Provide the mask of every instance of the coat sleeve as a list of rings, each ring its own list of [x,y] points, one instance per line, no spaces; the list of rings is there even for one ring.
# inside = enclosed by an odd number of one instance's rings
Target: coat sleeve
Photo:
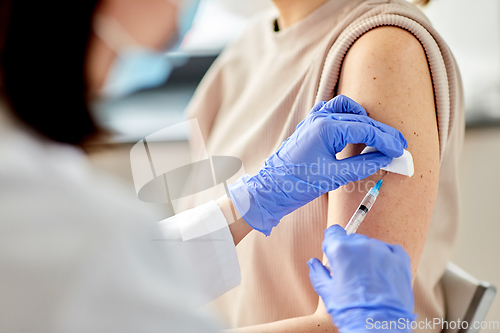
[[[234,245],[229,229],[222,213],[216,204],[213,202],[183,214],[188,217],[183,224],[178,221],[182,216],[156,223],[138,224],[123,222],[122,228],[104,228],[94,244],[89,244],[89,249],[81,260],[80,269],[61,305],[55,332],[177,332],[218,332],[219,326],[198,308],[205,303],[230,289],[239,283],[239,268]],[[206,219],[216,218],[212,225],[220,226],[203,235],[194,235],[198,227],[206,228]],[[183,240],[183,235],[195,238]],[[141,220],[137,216],[128,219]]]
[[[226,220],[215,200],[210,202],[176,215],[159,223],[160,229],[164,238],[171,248],[172,253],[182,253],[189,266],[193,283],[201,290],[205,297],[202,303],[207,303],[221,296],[232,289],[240,285],[241,279],[240,268],[233,239]]]

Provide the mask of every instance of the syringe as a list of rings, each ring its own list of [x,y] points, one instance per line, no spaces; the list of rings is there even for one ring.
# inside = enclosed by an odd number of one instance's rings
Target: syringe
[[[383,179],[387,173],[377,182],[375,186],[371,188],[362,201],[360,205],[350,220],[345,228],[347,235],[355,233],[371,208],[376,200],[383,182]],[[325,266],[331,271],[330,265],[327,258],[325,264]]]
[[[363,221],[369,211],[372,207],[379,193],[380,188],[382,185],[384,179],[380,179],[375,186],[371,188],[364,198],[356,211],[348,223],[345,229],[348,235],[356,232],[358,228]]]

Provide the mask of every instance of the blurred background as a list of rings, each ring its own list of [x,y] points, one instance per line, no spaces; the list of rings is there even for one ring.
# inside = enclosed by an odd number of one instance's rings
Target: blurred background
[[[459,240],[450,260],[477,278],[500,286],[500,220],[498,216],[500,177],[496,172],[500,165],[500,0],[432,0],[430,5],[424,10],[435,27],[448,43],[458,62],[462,75],[466,98],[466,114],[467,126],[464,149],[461,160],[461,178],[463,222],[459,234]],[[179,53],[190,57],[187,63],[175,71],[167,83],[160,88],[140,92],[125,99],[98,105],[96,115],[100,125],[114,132],[112,136],[89,147],[89,153],[92,161],[95,165],[124,179],[130,184],[130,194],[135,195],[129,157],[131,146],[148,135],[184,120],[184,111],[197,85],[223,48],[240,34],[250,16],[272,5],[269,0],[236,1],[231,0],[203,0],[194,27]],[[177,161],[189,163],[188,132],[180,130],[168,133],[165,145]],[[500,321],[500,295],[495,301],[486,319]],[[167,206],[143,203],[153,209],[161,210],[166,218],[173,213]]]

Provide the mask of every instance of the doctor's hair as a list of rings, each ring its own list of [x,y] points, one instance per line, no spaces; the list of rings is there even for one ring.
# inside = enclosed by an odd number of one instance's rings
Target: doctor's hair
[[[90,114],[87,95],[87,81],[85,71],[86,52],[91,31],[92,16],[99,0],[71,1],[40,1],[0,0],[0,96],[14,116],[44,136],[56,141],[80,146],[99,132],[97,127]]]

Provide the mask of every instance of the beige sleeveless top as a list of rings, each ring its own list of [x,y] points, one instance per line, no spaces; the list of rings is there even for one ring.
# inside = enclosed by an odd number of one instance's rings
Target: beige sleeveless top
[[[440,181],[437,202],[414,286],[417,312],[421,319],[444,316],[444,303],[442,289],[439,280],[445,268],[456,234],[459,215],[457,167],[464,129],[463,95],[459,73],[450,50],[419,9],[403,0],[331,0],[300,22],[281,32],[274,32],[274,22],[278,14],[273,10],[264,13],[255,18],[238,41],[232,45],[219,57],[202,82],[189,107],[189,117],[198,119],[209,154],[235,156],[242,160],[246,173],[253,174],[292,132],[317,101],[331,99],[334,95],[343,59],[349,48],[362,34],[378,26],[396,26],[407,30],[420,40],[426,52],[433,82],[437,114],[441,152]],[[237,247],[242,273],[242,284],[213,303],[229,326],[238,327],[259,324],[312,314],[318,306],[318,297],[310,285],[306,261],[313,257],[322,258],[321,244],[327,223],[328,197],[323,196],[286,217],[268,238],[256,232],[248,235]],[[214,199],[211,195],[201,194],[190,200],[192,206]]]

